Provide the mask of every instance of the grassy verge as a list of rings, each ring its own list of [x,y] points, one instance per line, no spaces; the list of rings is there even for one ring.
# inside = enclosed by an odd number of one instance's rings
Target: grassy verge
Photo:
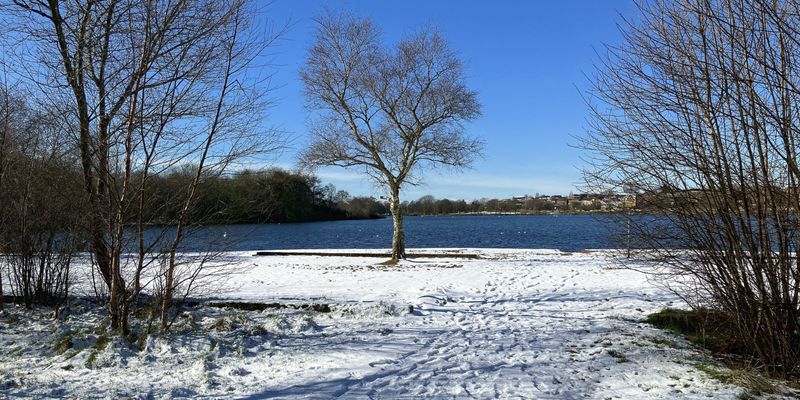
[[[745,345],[741,341],[729,334],[732,330],[729,326],[726,319],[720,314],[712,311],[703,309],[694,311],[672,309],[668,308],[653,314],[648,315],[645,322],[658,328],[674,332],[682,336],[692,343],[707,349],[716,354],[734,356],[746,356],[748,352]]]
[[[747,350],[743,343],[727,333],[730,329],[722,316],[708,310],[691,311],[672,309],[665,309],[659,312],[648,315],[644,322],[652,325],[658,328],[679,334],[692,343],[709,350],[724,361],[725,367],[720,367],[705,363],[695,364],[695,368],[712,378],[721,382],[743,387],[751,390],[746,395],[758,395],[762,393],[775,393],[777,389],[776,384],[763,373],[747,362]],[[800,388],[800,382],[785,382],[785,387],[795,389]]]

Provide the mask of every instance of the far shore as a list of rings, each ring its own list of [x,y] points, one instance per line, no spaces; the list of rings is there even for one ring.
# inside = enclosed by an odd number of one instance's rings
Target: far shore
[[[482,212],[445,213],[433,214],[407,214],[404,216],[434,217],[435,216],[516,216],[521,215],[544,216],[575,215],[606,215],[619,214],[619,211],[603,211],[600,210],[596,211],[533,211],[499,212],[492,212],[488,211]]]

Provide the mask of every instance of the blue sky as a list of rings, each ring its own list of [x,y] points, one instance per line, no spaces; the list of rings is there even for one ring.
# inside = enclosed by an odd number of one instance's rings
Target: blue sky
[[[310,140],[306,134],[307,116],[298,72],[313,38],[315,27],[312,18],[328,9],[335,11],[345,10],[360,16],[371,17],[381,29],[386,43],[394,43],[405,34],[426,25],[437,26],[465,63],[469,86],[478,92],[483,107],[481,117],[467,126],[468,133],[481,137],[486,143],[485,157],[474,164],[472,169],[457,173],[435,170],[423,172],[423,185],[405,188],[402,197],[411,200],[426,194],[452,199],[505,198],[516,195],[570,193],[580,181],[581,151],[571,147],[586,128],[587,111],[581,96],[604,43],[618,43],[621,38],[616,25],[621,22],[620,15],[630,17],[636,12],[629,0],[577,1],[394,1],[343,0],[339,1],[276,0],[265,10],[276,26],[292,20],[292,26],[270,51],[276,72],[272,78],[274,105],[269,113],[269,122],[285,131],[291,139],[290,147],[274,160],[278,166],[294,168],[297,152]],[[324,168],[316,172],[321,179],[355,195],[379,196],[385,194],[356,171],[336,168]]]

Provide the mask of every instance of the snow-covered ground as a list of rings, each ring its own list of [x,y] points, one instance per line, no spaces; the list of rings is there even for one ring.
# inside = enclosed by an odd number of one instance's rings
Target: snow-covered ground
[[[231,253],[225,256],[245,270],[218,288],[218,297],[226,300],[330,305],[330,313],[291,308],[247,311],[207,307],[189,309],[178,317],[170,337],[141,337],[137,345],[118,338],[107,339],[94,330],[105,313],[78,301],[58,323],[45,314],[29,320],[14,307],[0,318],[0,397],[143,398],[459,398],[633,399],[656,398],[736,398],[744,389],[718,382],[694,367],[709,357],[681,339],[640,322],[643,317],[664,307],[681,305],[674,297],[650,284],[642,273],[615,268],[610,252],[565,253],[545,250],[475,250],[462,250],[482,255],[482,259],[413,259],[396,266],[380,266],[381,258],[290,256],[253,257],[251,253]],[[61,354],[53,350],[67,338],[72,344]]]

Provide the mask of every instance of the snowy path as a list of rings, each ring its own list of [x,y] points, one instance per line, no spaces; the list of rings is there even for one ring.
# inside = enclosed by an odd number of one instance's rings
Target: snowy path
[[[230,256],[247,269],[217,295],[226,299],[331,304],[331,314],[279,309],[247,313],[203,308],[176,326],[176,336],[170,341],[151,336],[143,350],[129,350],[111,346],[94,357],[101,361],[87,362],[93,349],[74,349],[62,355],[51,355],[54,327],[45,323],[4,327],[0,324],[0,397],[49,397],[228,398],[476,398],[606,399],[611,398],[735,398],[743,389],[719,383],[693,367],[706,357],[680,339],[638,322],[646,315],[673,304],[674,298],[649,284],[641,273],[613,268],[607,254],[511,250],[473,250],[484,255],[482,260],[414,260],[395,267],[375,266],[379,260],[338,257],[254,257],[241,253]],[[14,344],[38,331],[41,347],[25,350]],[[90,327],[95,323],[81,316],[75,320]]]
[[[375,341],[369,350],[378,352],[383,346],[396,347],[401,342],[406,350],[369,364],[372,370],[342,379],[316,382],[263,393],[261,397],[294,396],[358,398],[434,397],[481,398],[653,398],[682,397],[733,396],[738,390],[708,381],[689,365],[676,364],[692,351],[660,348],[654,343],[648,348],[647,337],[658,339],[664,334],[634,321],[671,303],[670,297],[646,285],[641,275],[631,271],[609,270],[607,262],[595,256],[551,254],[515,254],[513,259],[492,261],[485,268],[475,286],[436,280],[419,288],[416,317],[408,317],[393,327],[392,332]],[[608,352],[629,358],[624,362]],[[701,381],[705,381],[701,390],[694,387]]]

